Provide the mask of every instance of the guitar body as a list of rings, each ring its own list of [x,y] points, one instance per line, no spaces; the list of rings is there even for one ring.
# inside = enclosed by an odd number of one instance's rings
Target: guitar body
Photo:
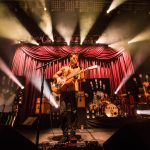
[[[83,70],[76,70],[76,71],[71,73],[66,77],[62,76],[60,77],[61,81],[60,83],[57,83],[56,79],[51,85],[51,88],[52,92],[56,92],[54,93],[59,94],[63,91],[67,91],[65,90],[69,87],[70,83],[72,85],[74,85],[74,83],[76,79],[74,77],[78,76],[79,74],[87,70],[93,69],[97,68],[97,65],[96,65],[89,67]]]
[[[55,82],[52,83],[51,88],[52,92],[55,92],[56,94],[60,94],[61,92],[66,90],[68,86],[68,85],[72,83],[74,79],[72,78],[71,78],[67,80],[67,78],[63,77],[61,77],[61,81],[62,79],[61,84],[59,84]]]

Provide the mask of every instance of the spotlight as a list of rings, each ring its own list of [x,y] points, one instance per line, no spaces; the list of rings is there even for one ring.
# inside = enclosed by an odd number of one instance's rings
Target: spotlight
[[[110,6],[107,11],[107,13],[108,13],[113,10],[117,8],[119,6],[127,0],[120,0],[122,1],[117,0],[113,0]]]
[[[24,86],[21,86],[21,89],[24,89]]]
[[[150,109],[145,109],[147,110],[136,110],[136,113],[139,115],[150,115]]]
[[[141,114],[140,110],[136,110],[137,115],[138,114]]]
[[[117,92],[117,91],[115,91],[114,93],[116,96]]]
[[[107,14],[109,14],[110,10],[107,10]]]
[[[0,69],[13,81],[21,88],[23,87],[23,86],[15,76],[11,71],[9,68],[1,58],[0,59]]]
[[[132,42],[133,41],[128,41],[128,44],[131,44]]]

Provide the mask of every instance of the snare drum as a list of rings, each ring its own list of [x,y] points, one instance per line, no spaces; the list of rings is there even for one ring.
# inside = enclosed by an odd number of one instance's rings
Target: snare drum
[[[117,106],[111,103],[110,103],[106,105],[104,111],[105,115],[108,117],[117,117],[118,115],[118,110]]]

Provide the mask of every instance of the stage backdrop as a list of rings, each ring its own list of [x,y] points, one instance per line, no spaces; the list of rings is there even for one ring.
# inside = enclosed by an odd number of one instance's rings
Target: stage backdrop
[[[73,52],[78,52],[80,55],[79,60],[79,64],[82,68],[86,68],[90,66],[97,65],[98,65],[98,68],[93,70],[89,70],[85,72],[85,78],[87,79],[100,78],[109,78],[110,83],[110,87],[111,93],[113,93],[126,75],[133,74],[134,70],[132,62],[130,55],[127,51],[123,50],[118,50],[118,51],[108,47],[104,46],[96,45],[98,46],[40,46],[22,45],[17,48],[13,59],[12,66],[12,70],[15,75],[20,76],[24,76],[25,78],[25,82],[26,96],[23,109],[26,113],[27,115],[33,113],[35,108],[35,103],[37,96],[37,91],[31,83],[30,81],[36,74],[40,75],[41,74],[41,70],[40,69],[36,70],[36,68],[48,63],[46,67],[45,74],[45,79],[51,79],[54,73],[59,70],[62,66],[67,65],[69,61],[69,54]],[[124,87],[118,92],[124,92]],[[59,60],[55,61],[53,61],[57,59]]]

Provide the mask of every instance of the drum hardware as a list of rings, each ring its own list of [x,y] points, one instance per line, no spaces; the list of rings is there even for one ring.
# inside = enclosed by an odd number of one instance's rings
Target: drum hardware
[[[92,119],[96,118],[95,117],[94,113],[93,115],[92,113]]]
[[[96,116],[100,116],[100,111],[97,111],[96,114]]]
[[[87,117],[88,120],[90,117],[89,113],[86,117]]]
[[[96,94],[96,99],[99,100],[104,98],[104,92],[100,91],[97,91]]]
[[[90,112],[88,108],[86,111],[87,114]]]
[[[117,106],[111,103],[109,104],[107,104],[104,111],[107,117],[117,117],[118,115],[118,110]]]
[[[93,114],[91,115],[100,116],[115,117],[117,117],[120,113],[118,108],[115,104],[111,103],[108,101],[102,101],[104,102],[99,105],[97,105],[93,103],[91,103],[89,107],[91,107],[89,109],[89,113]]]
[[[95,113],[95,111],[93,110],[90,112]]]

